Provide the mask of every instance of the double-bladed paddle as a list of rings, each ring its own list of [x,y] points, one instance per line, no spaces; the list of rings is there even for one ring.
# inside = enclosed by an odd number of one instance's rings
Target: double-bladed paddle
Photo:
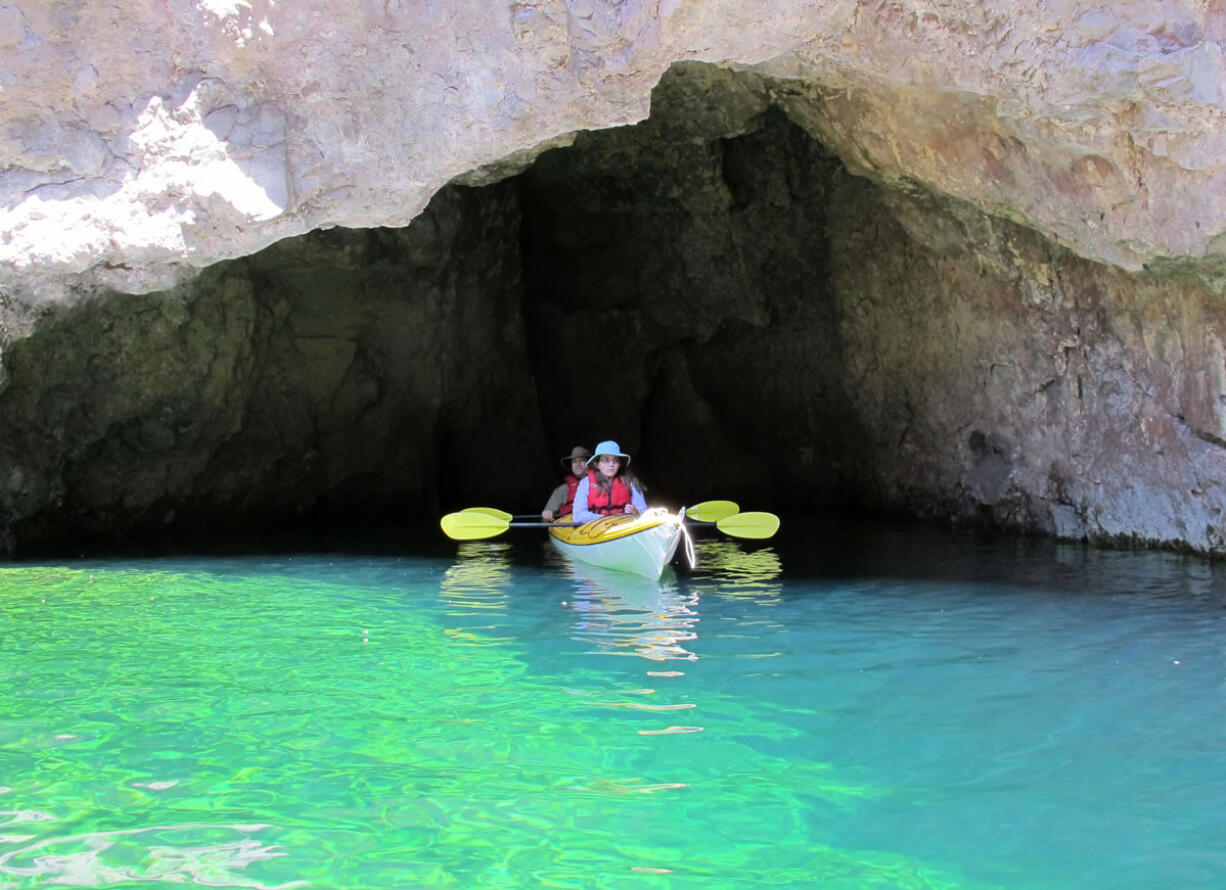
[[[514,515],[496,508],[474,507],[443,516],[439,524],[446,535],[455,540],[474,540],[494,537],[513,527],[547,527],[574,526],[580,523],[563,523],[539,521],[516,521]],[[702,522],[713,523],[720,531],[735,537],[751,539],[764,539],[773,536],[779,527],[779,518],[772,513],[756,512],[740,513],[737,505],[730,501],[707,501],[686,509],[686,517]]]
[[[714,523],[719,520],[739,512],[739,506],[734,502],[726,500],[710,500],[686,508],[686,517],[700,522]],[[458,512],[482,514],[498,518],[509,522],[515,520],[534,520],[539,518],[539,514],[512,514],[498,508],[488,507],[470,507]]]

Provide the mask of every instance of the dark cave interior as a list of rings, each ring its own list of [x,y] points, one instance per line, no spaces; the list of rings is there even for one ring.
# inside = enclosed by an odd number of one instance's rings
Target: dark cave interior
[[[1,446],[25,469],[7,524],[19,545],[90,536],[118,539],[322,519],[429,516],[470,504],[496,504],[520,512],[539,509],[572,445],[613,438],[630,450],[655,502],[675,506],[716,497],[737,499],[748,507],[813,511],[871,509],[881,447],[849,387],[844,324],[860,293],[896,293],[917,265],[876,184],[850,175],[838,159],[770,102],[720,69],[679,65],[656,88],[651,117],[638,125],[578,134],[572,147],[548,150],[524,171],[484,186],[450,185],[406,229],[318,230],[214,267],[169,292],[92,299],[5,356],[12,385],[0,396],[0,422],[16,433]]]

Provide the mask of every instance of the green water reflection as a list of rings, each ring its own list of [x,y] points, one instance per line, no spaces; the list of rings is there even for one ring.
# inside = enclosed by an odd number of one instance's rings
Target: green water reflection
[[[717,656],[705,644],[703,589],[671,578],[659,586],[552,565],[519,571],[506,544],[483,542],[460,546],[455,560],[274,559],[0,569],[4,609],[0,627],[0,887],[602,887],[745,887],[920,888],[970,886],[928,864],[886,851],[839,849],[816,832],[813,813],[847,813],[884,793],[856,774],[807,756],[804,735],[782,715],[812,704],[759,701],[753,689],[709,688],[698,669]],[[727,597],[779,598],[779,561],[773,552],[704,543],[699,550],[712,588]],[[737,654],[745,663],[770,657],[763,639]]]

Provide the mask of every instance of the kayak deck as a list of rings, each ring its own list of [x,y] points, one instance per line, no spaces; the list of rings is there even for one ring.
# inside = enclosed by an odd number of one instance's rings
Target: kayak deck
[[[568,524],[549,528],[551,539],[558,550],[567,557],[604,568],[630,572],[656,580],[674,556],[683,532],[684,511],[674,514],[663,508],[652,508],[641,514],[621,514],[608,516],[577,526],[570,525],[571,516],[560,517],[558,522]]]

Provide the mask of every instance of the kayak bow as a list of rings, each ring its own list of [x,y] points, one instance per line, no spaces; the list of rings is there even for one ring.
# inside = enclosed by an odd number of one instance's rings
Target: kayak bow
[[[566,557],[600,567],[629,572],[657,580],[673,557],[684,533],[685,510],[676,515],[663,508],[652,508],[641,514],[621,514],[603,517],[578,526],[571,524],[571,516],[560,517],[557,525],[549,527],[551,539],[558,550]]]

